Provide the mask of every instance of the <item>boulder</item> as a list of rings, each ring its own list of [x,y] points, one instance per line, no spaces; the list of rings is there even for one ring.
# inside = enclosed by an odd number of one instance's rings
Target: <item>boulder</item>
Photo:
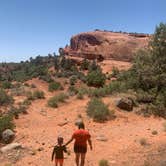
[[[4,143],[8,143],[12,142],[15,136],[15,133],[10,129],[6,129],[6,130],[2,132],[2,140]]]
[[[133,101],[131,99],[127,98],[121,98],[121,99],[117,101],[116,106],[120,108],[121,109],[128,111],[132,111],[133,109]]]
[[[18,149],[22,147],[21,144],[17,143],[12,143],[10,144],[9,144],[5,146],[0,149],[0,152],[5,153],[14,149]]]

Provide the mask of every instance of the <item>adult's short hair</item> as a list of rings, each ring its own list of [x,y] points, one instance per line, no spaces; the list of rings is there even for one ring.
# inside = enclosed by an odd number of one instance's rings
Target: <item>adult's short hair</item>
[[[85,127],[84,123],[83,122],[79,122],[81,123],[78,123],[78,128],[80,129],[84,129]]]

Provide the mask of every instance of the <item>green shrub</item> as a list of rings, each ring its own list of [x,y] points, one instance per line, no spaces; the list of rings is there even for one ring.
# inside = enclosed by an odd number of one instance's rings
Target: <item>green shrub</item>
[[[31,104],[31,101],[27,99],[25,99],[22,103],[23,105],[28,106]]]
[[[78,92],[78,91],[74,85],[70,85],[72,86],[69,86],[68,91],[70,96],[76,95]]]
[[[49,107],[57,108],[58,106],[58,102],[56,96],[52,97],[48,100],[48,102],[47,103]]]
[[[70,79],[70,85],[75,85],[75,84],[77,81],[77,76],[72,76]]]
[[[83,91],[78,91],[77,95],[77,99],[83,99],[84,98],[84,94]]]
[[[101,87],[105,84],[105,80],[106,80],[105,74],[104,74],[99,70],[94,70],[96,71],[92,71],[88,73],[86,77],[86,81],[88,86]]]
[[[45,98],[44,93],[45,92],[37,90],[33,92],[33,97],[36,99],[44,99]]]
[[[96,121],[98,122],[102,122],[106,120],[108,120],[108,119],[110,116],[110,110],[108,109],[108,105],[105,105],[102,101],[101,99],[97,98],[92,98],[88,103],[87,108],[87,112],[88,116],[92,118]],[[113,112],[112,115],[113,117]]]
[[[68,95],[64,93],[60,93],[57,97],[57,101],[60,102],[65,102],[66,99],[68,99]]]
[[[97,64],[96,60],[93,60],[89,65],[89,66],[88,68],[89,72],[100,70],[101,72],[101,69],[99,65]]]
[[[22,96],[26,94],[24,86],[19,86],[21,87],[16,87],[11,89],[11,94],[15,96]]]
[[[152,95],[148,92],[142,91],[144,90],[139,90],[138,92],[137,90],[136,98],[137,96],[137,101],[141,103],[152,103],[153,100],[154,102],[154,96]]]
[[[53,82],[49,83],[48,91],[49,90],[51,92],[58,90],[61,88],[61,84],[58,82]]]
[[[40,79],[47,82],[48,83],[54,82],[53,81],[53,80],[49,74],[47,75],[43,75],[38,78]]]
[[[112,69],[111,77],[115,77],[116,78],[119,74],[120,72],[118,68],[114,67]]]
[[[4,89],[8,89],[12,88],[12,83],[8,81],[4,81],[4,83],[3,81],[1,87]]]
[[[109,84],[108,89],[109,93],[113,93],[117,92],[115,93],[120,92],[124,92],[128,90],[127,86],[126,88],[126,83],[124,82],[117,81],[113,81]]]
[[[12,106],[8,112],[9,114],[13,116],[17,119],[18,118],[20,113],[27,114],[27,110],[28,106],[23,104],[24,103],[19,103],[18,107]]]
[[[32,92],[31,91],[27,91],[26,94],[27,100],[35,100],[35,99]]]
[[[8,105],[13,103],[14,101],[13,97],[8,95],[4,90],[0,89],[0,106],[3,105]]]
[[[108,160],[103,159],[99,161],[99,166],[109,166],[109,164]]]
[[[18,110],[19,113],[27,114],[28,112],[27,111],[27,107],[28,109],[27,105],[24,105],[23,103],[19,105]]]
[[[10,130],[14,129],[15,125],[14,127],[13,118],[11,115],[5,115],[1,117],[0,118],[0,138],[2,133],[2,132],[7,129],[12,129]]]
[[[58,103],[61,102],[65,102],[65,101],[68,97],[69,96],[63,93],[60,93],[59,95],[51,97],[48,101],[48,106],[55,108],[58,107]]]
[[[91,97],[103,97],[111,93],[109,93],[109,89],[106,85],[105,87],[97,88],[93,89],[89,89],[88,92],[88,96]]]
[[[88,70],[90,63],[86,58],[82,61],[80,68],[82,70]]]

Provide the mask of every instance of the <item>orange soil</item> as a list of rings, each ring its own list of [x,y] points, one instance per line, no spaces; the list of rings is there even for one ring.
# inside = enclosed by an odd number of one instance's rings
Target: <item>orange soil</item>
[[[16,137],[15,142],[19,142],[25,147],[37,152],[34,156],[28,153],[22,158],[11,166],[48,166],[54,165],[51,161],[51,155],[53,147],[56,143],[56,139],[58,135],[62,135],[65,142],[69,140],[73,132],[77,128],[74,124],[79,114],[81,114],[83,118],[87,128],[92,135],[93,149],[92,151],[88,150],[85,166],[97,166],[100,159],[104,159],[108,160],[111,166],[143,166],[146,159],[149,154],[157,153],[160,147],[166,146],[166,132],[163,131],[163,127],[162,125],[164,121],[162,118],[153,118],[155,117],[146,118],[139,116],[132,112],[124,112],[115,107],[115,102],[118,97],[114,96],[107,97],[103,99],[105,103],[109,104],[109,108],[115,110],[116,118],[115,120],[111,120],[105,123],[97,123],[92,121],[86,114],[86,106],[89,99],[85,97],[83,100],[76,99],[75,97],[71,97],[65,104],[61,104],[57,109],[47,108],[47,99],[54,94],[47,92],[47,84],[34,78],[28,83],[34,83],[38,89],[43,90],[45,93],[46,99],[34,101],[28,110],[28,115],[21,115],[19,119],[15,121],[16,123]],[[71,152],[70,156],[65,155],[65,159],[64,166],[73,166],[75,165],[74,161],[73,144],[72,142],[68,147]],[[145,138],[149,144],[145,146],[140,145],[140,138]],[[108,140],[104,142],[96,139],[99,135],[104,135]],[[10,161],[4,160],[0,163],[0,166],[3,166]],[[159,133],[156,135],[152,135],[152,130],[156,130]],[[68,123],[63,126],[58,125],[67,121]],[[36,150],[42,147],[45,148],[41,151]]]

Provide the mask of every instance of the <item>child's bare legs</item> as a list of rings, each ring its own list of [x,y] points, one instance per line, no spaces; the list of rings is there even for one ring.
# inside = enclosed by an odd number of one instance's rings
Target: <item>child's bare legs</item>
[[[63,166],[63,164],[61,163],[58,165]],[[57,162],[56,164],[55,162],[55,166],[58,166]]]
[[[75,155],[75,161],[77,166],[79,166],[79,163],[80,153],[75,153],[76,157]]]

